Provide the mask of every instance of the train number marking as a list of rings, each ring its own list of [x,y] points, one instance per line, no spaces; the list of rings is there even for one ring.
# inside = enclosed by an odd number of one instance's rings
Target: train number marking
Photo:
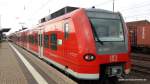
[[[116,62],[118,60],[118,56],[116,55],[111,55],[109,61],[112,62]]]

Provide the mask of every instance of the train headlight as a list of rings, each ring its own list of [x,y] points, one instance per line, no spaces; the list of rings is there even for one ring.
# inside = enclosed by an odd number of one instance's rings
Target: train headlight
[[[129,74],[130,73],[130,69],[125,69],[125,74]]]
[[[95,60],[96,57],[94,55],[90,54],[86,54],[84,57],[84,60],[88,61],[92,61]]]

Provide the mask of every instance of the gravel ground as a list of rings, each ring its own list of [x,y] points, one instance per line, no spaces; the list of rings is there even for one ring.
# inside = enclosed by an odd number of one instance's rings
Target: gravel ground
[[[119,84],[150,84],[150,74],[143,73],[135,71],[131,71],[131,72],[127,77],[126,75],[125,79],[120,80]]]

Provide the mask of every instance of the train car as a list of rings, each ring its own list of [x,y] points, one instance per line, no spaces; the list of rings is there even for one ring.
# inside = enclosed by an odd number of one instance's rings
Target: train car
[[[129,33],[131,41],[130,39],[131,43],[131,45],[133,48],[133,50],[138,48],[139,49],[149,49],[150,47],[150,40],[149,36],[150,30],[150,22],[146,20],[140,20],[142,21],[137,21],[127,22],[127,26]]]
[[[28,32],[27,36],[28,34],[28,49],[34,53],[34,54],[39,55],[36,53],[40,52],[38,50],[38,31],[36,29],[32,29],[29,31]]]
[[[26,43],[27,39],[26,34],[26,29],[25,31],[23,30],[21,31],[20,32],[20,37],[19,35],[20,40],[20,44],[18,44],[22,47],[26,47]]]
[[[65,7],[46,17],[41,19],[41,23],[36,26],[36,28],[32,29],[27,33],[29,44],[29,50],[32,52],[36,53],[39,57],[44,59],[48,61],[57,67],[63,70],[78,79],[95,80],[100,78],[103,77],[121,76],[130,72],[131,65],[130,58],[130,45],[128,37],[128,32],[124,21],[120,13],[118,13],[100,9],[89,9],[70,7]]]
[[[143,47],[145,47],[150,48],[150,36],[149,38],[150,30],[150,25],[145,25],[147,26],[141,26],[141,27],[137,29],[137,42],[138,46]]]
[[[16,44],[21,45],[22,44],[21,41],[21,32],[19,31],[15,33],[16,37]]]

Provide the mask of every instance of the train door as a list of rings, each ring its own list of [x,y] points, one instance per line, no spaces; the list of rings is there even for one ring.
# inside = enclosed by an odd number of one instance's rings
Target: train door
[[[41,59],[43,56],[43,30],[41,28],[38,32],[38,55]]]
[[[68,43],[69,31],[69,22],[70,21],[66,20],[65,19],[63,27],[64,29],[64,35],[63,48],[63,54],[66,58],[68,51]]]

